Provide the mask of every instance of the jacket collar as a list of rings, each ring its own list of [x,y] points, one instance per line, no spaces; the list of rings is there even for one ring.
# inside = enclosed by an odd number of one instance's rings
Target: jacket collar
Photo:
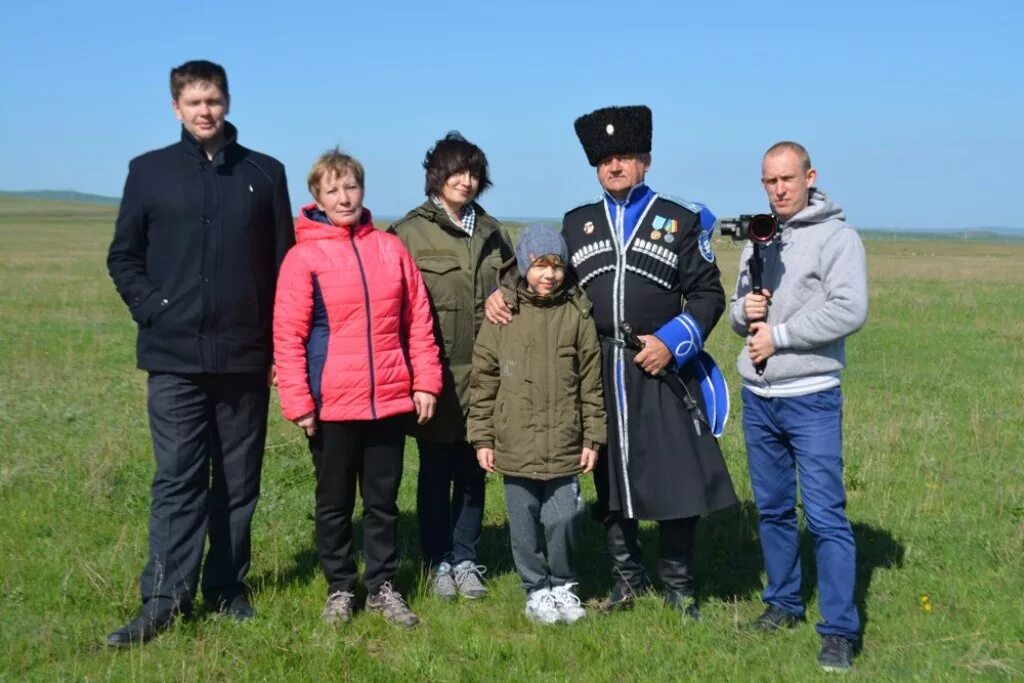
[[[425,202],[418,207],[410,211],[408,215],[418,215],[430,221],[451,232],[464,237],[469,236],[464,230],[455,225],[445,210],[437,206],[429,197]],[[476,223],[473,235],[474,239],[478,234],[485,235],[489,233],[493,226],[493,220],[477,202],[473,202],[472,206],[476,214]]]
[[[630,189],[625,200],[621,201],[615,198],[605,190],[604,196],[610,207],[617,205],[630,207],[639,202],[644,203],[651,191],[645,183],[641,182]]]
[[[302,242],[319,239],[361,238],[375,231],[371,212],[364,207],[362,214],[358,223],[351,226],[336,226],[332,224],[327,216],[313,203],[302,206],[295,226],[296,242]]]
[[[502,296],[513,312],[518,312],[523,304],[528,304],[538,308],[542,308],[560,305],[567,302],[577,308],[583,317],[589,317],[591,309],[590,301],[576,285],[566,282],[557,292],[547,297],[541,297],[529,291],[524,278],[519,276],[514,286],[507,282],[502,284],[501,288]]]
[[[212,162],[213,166],[220,166],[225,163],[227,150],[237,142],[237,128],[229,122],[225,122],[224,137],[221,145],[213,155]],[[206,153],[200,142],[189,133],[183,124],[181,130],[181,143],[186,155],[200,161],[208,161]]]

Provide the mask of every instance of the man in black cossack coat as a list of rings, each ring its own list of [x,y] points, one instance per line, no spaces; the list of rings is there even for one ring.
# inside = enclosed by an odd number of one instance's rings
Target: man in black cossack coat
[[[647,106],[601,108],[576,120],[575,130],[604,191],[600,198],[569,211],[563,218],[563,233],[569,249],[572,272],[592,302],[596,325],[602,341],[605,402],[609,418],[609,441],[594,473],[598,497],[595,513],[605,526],[615,584],[604,606],[609,609],[632,607],[633,596],[648,586],[638,538],[638,519],[659,522],[659,574],[666,604],[699,619],[693,573],[694,537],[699,516],[738,502],[717,441],[727,410],[727,393],[716,365],[701,349],[727,304],[709,239],[716,219],[705,206],[657,194],[643,182],[651,162],[652,114]],[[627,322],[639,338],[642,351],[621,330]]]

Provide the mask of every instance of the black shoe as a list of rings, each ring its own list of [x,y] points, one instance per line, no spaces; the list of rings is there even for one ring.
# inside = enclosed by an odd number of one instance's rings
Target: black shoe
[[[171,610],[154,613],[144,609],[128,624],[108,635],[106,639],[106,645],[118,648],[127,648],[148,642],[171,625],[175,617],[175,612]]]
[[[853,643],[849,640],[840,636],[824,635],[822,639],[822,646],[818,659],[818,663],[824,671],[831,673],[847,673],[851,667]]]
[[[696,599],[691,595],[682,593],[675,591],[666,591],[663,596],[665,606],[671,609],[680,611],[683,615],[696,622],[700,621],[702,616],[697,604]]]
[[[255,617],[255,610],[245,594],[239,594],[229,601],[223,602],[218,605],[218,609],[237,621],[246,621]]]
[[[756,631],[769,632],[794,628],[803,621],[803,617],[787,613],[780,608],[774,605],[769,605],[760,616],[750,624],[748,628]]]

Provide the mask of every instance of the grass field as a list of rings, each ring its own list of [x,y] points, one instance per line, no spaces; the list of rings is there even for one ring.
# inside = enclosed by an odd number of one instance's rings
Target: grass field
[[[740,431],[734,358],[742,342],[722,324],[709,342],[732,383],[735,409],[722,444],[743,505],[702,522],[698,566],[704,602],[702,623],[685,625],[650,595],[632,613],[589,618],[571,627],[532,627],[522,616],[523,599],[508,551],[500,481],[489,479],[482,559],[490,568],[492,594],[480,604],[446,604],[424,595],[417,560],[414,497],[417,458],[410,447],[400,502],[403,561],[399,582],[424,622],[415,632],[401,632],[364,613],[343,629],[329,629],[318,620],[326,589],[313,552],[313,470],[300,433],[272,407],[263,489],[255,521],[251,582],[259,617],[244,625],[201,611],[144,648],[112,653],[101,645],[104,634],[123,623],[137,607],[137,576],[144,563],[152,459],[144,406],[144,374],[134,369],[134,328],[105,271],[105,256],[114,214],[110,207],[1,199],[0,221],[0,680],[357,680],[443,681],[804,680],[822,677],[814,661],[819,643],[811,625],[773,637],[750,635],[740,627],[760,612],[761,560]],[[847,345],[845,433],[849,511],[858,543],[858,602],[865,620],[864,645],[851,677],[864,680],[941,679],[1021,679],[1024,671],[1024,244],[879,239],[868,240],[871,304],[868,326]],[[600,529],[588,520],[579,563],[584,597],[600,596],[610,585]],[[718,252],[727,291],[732,289],[738,251],[720,242]],[[814,573],[804,572],[810,617],[817,618]],[[656,535],[645,528],[648,554],[653,557]]]

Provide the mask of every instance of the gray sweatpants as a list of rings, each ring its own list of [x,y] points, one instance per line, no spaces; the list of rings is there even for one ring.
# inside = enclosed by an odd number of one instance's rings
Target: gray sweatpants
[[[524,589],[528,594],[539,589],[559,586],[575,580],[574,553],[580,530],[583,506],[577,477],[573,475],[550,480],[537,480],[505,475],[504,486],[511,540],[512,555]]]

